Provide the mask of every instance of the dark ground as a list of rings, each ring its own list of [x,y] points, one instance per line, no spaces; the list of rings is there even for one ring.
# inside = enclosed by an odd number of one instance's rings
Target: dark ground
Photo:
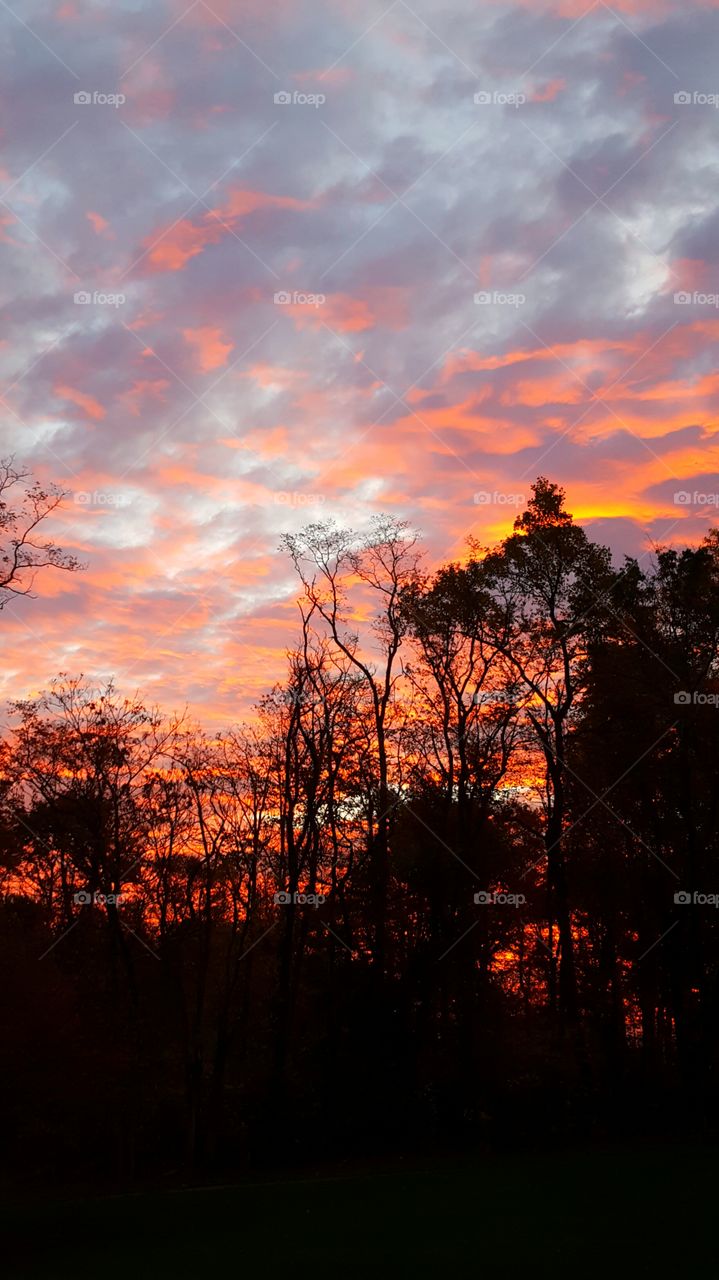
[[[719,1277],[717,1237],[717,1148],[656,1144],[443,1159],[374,1169],[240,1183],[230,1186],[140,1192],[83,1199],[4,1198],[0,1222],[3,1275],[9,1280],[163,1280],[168,1277],[315,1275],[319,1277],[391,1276],[564,1277],[635,1277],[640,1276]]]

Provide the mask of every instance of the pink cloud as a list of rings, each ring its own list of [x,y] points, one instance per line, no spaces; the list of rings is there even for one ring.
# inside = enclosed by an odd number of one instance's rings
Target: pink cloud
[[[194,348],[198,367],[204,373],[226,365],[228,356],[235,346],[233,342],[223,342],[221,329],[210,326],[203,326],[195,329],[187,328],[182,330],[183,336],[190,346]]]
[[[62,399],[72,402],[85,411],[87,416],[94,421],[101,421],[106,415],[106,408],[93,396],[66,385],[57,385],[54,392]]]

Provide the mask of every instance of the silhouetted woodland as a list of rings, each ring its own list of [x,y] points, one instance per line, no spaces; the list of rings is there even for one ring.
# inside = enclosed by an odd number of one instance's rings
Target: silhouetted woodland
[[[267,693],[248,723],[215,735],[87,678],[61,676],[43,696],[12,704],[0,760],[0,917],[4,1171],[49,1180],[140,1176],[232,1168],[431,1144],[540,1141],[634,1125],[645,1131],[710,1127],[717,1095],[719,972],[719,679],[719,536],[617,565],[567,514],[561,488],[540,477],[511,535],[493,549],[471,543],[464,559],[427,573],[417,537],[403,522],[383,516],[361,535],[324,521],[283,539],[298,575],[300,619],[284,682]],[[60,495],[35,489],[13,505],[24,478],[5,463],[3,596],[26,591],[36,569],[80,567],[57,548],[33,540]]]

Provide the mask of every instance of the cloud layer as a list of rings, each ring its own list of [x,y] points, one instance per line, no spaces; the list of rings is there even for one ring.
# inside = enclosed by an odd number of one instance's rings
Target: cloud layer
[[[83,576],[44,578],[39,600],[15,603],[4,614],[4,696],[24,696],[60,669],[105,674],[218,722],[236,718],[280,671],[296,625],[292,574],[277,549],[281,532],[323,515],[361,526],[379,509],[404,515],[425,532],[430,561],[461,553],[467,533],[492,541],[508,531],[520,497],[540,471],[568,487],[570,509],[617,552],[645,553],[655,542],[697,539],[712,522],[719,497],[715,351],[719,328],[717,16],[714,4],[580,3],[574,0],[512,5],[310,3],[104,4],[68,0],[3,10],[1,23],[3,167],[0,179],[2,450],[72,491],[56,536],[89,562]]]

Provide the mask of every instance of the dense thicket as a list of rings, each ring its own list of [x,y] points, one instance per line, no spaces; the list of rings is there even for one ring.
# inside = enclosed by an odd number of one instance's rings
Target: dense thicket
[[[218,737],[81,678],[61,677],[43,697],[15,704],[0,761],[1,1072],[7,1106],[2,1135],[5,1166],[43,1177],[115,1175],[224,1166],[450,1140],[552,1135],[607,1127],[617,1112],[651,1126],[710,1122],[716,1093],[719,978],[718,737],[719,543],[713,533],[699,546],[615,566],[565,511],[563,491],[541,478],[511,536],[495,549],[472,546],[467,561],[425,573],[415,537],[402,523],[382,518],[364,538],[322,523],[284,541],[299,574],[301,626],[285,682],[267,694],[250,724]]]

